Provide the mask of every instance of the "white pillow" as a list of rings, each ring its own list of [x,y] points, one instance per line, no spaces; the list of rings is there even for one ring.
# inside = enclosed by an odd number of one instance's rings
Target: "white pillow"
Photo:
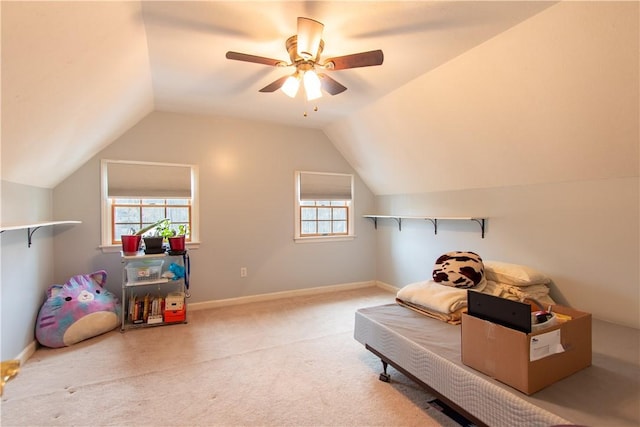
[[[547,284],[551,282],[551,279],[543,273],[527,266],[495,261],[484,261],[485,275],[488,280],[500,283],[516,286],[525,286],[537,284]]]

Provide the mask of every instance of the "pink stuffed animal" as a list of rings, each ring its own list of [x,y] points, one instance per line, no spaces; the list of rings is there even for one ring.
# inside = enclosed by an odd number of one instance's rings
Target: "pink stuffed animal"
[[[39,343],[45,346],[54,348],[72,345],[81,341],[109,331],[120,325],[121,317],[120,318],[121,308],[116,296],[103,287],[106,282],[107,274],[104,269],[87,275],[76,275],[63,285],[52,285],[47,292],[47,298],[39,312],[36,325],[36,337]]]

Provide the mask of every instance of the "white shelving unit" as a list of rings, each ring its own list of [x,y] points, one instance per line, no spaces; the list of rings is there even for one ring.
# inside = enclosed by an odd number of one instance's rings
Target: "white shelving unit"
[[[122,300],[121,331],[123,332],[128,329],[175,324],[187,323],[187,308],[185,299],[188,295],[188,280],[189,268],[185,265],[189,255],[164,253],[158,254],[146,254],[142,251],[134,255],[122,255]],[[168,270],[172,262],[185,268],[185,277],[172,279],[163,276]],[[167,298],[170,293],[181,293],[183,296],[179,302],[183,308],[179,310],[171,310]],[[135,296],[136,301],[141,301],[143,312],[137,311],[132,302]],[[152,313],[152,305],[154,299],[158,300],[158,304],[163,304],[154,310],[155,317]],[[143,316],[135,316],[141,312]],[[145,302],[145,296],[149,297]]]
[[[430,221],[434,227],[434,234],[437,234],[439,221],[472,221],[476,222],[480,225],[482,238],[485,238],[485,227],[487,218],[473,217],[443,217],[421,216],[393,215],[385,215],[367,214],[362,217],[371,219],[374,223],[374,226],[377,230],[378,219],[391,219],[396,221],[400,232],[402,229],[402,220],[423,220]]]
[[[4,225],[0,226],[0,233],[7,231],[26,229],[27,231],[27,237],[28,247],[31,247],[33,233],[41,227],[70,224],[81,224],[81,221],[71,220],[64,220],[62,221],[45,221],[25,224],[9,225]]]

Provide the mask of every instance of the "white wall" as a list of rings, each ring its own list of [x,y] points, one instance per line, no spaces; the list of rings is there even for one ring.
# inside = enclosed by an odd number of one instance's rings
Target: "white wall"
[[[39,228],[32,236],[32,246],[28,247],[26,230],[6,231],[0,234],[1,248],[1,273],[0,296],[1,312],[0,316],[1,360],[14,359],[33,342],[36,316],[45,298],[45,293],[49,286],[53,284],[53,235],[65,232],[67,227],[63,226],[59,229],[50,227]],[[52,219],[52,190],[2,181],[2,225],[28,224]]]
[[[593,313],[594,317],[640,329],[639,223],[640,187],[636,178],[602,180],[429,193],[418,195],[382,196],[377,199],[377,212],[390,214],[488,217],[485,239],[481,238],[479,225],[473,222],[439,222],[437,236],[430,221],[404,220],[401,232],[394,221],[379,222],[377,233],[378,280],[399,287],[416,281],[430,279],[435,261],[441,254],[454,250],[473,250],[487,260],[496,260],[527,265],[542,271],[552,278],[551,295],[560,303]]]
[[[149,115],[54,189],[54,212],[57,217],[72,216],[83,221],[82,225],[55,239],[55,250],[66,255],[56,259],[55,276],[59,281],[71,275],[103,268],[108,271],[108,289],[119,293],[121,275],[119,253],[104,254],[98,248],[100,236],[99,162],[101,158],[198,164],[200,179],[200,198],[201,246],[190,253],[192,265],[191,302],[199,302],[340,284],[375,280],[375,235],[361,215],[373,208],[373,195],[358,177],[355,182],[356,239],[352,241],[327,243],[294,243],[294,170],[302,170],[350,173],[354,171],[321,131],[231,119],[156,112]],[[240,278],[240,267],[248,267],[248,277]]]
[[[489,216],[487,239],[480,239],[476,224],[445,224],[434,238],[431,223],[405,223],[400,234],[393,222],[378,230],[378,279],[398,287],[427,276],[437,256],[448,250],[475,249],[485,258],[521,263],[539,268],[555,279],[554,294],[567,304],[593,313],[596,317],[640,328],[639,231],[640,82],[639,16],[640,2],[560,2],[393,92],[325,131],[377,196],[377,213],[462,216],[485,215]]]

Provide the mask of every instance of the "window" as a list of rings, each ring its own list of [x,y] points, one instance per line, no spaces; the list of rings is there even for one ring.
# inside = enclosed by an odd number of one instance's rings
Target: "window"
[[[191,227],[190,217],[191,204],[191,198],[161,199],[141,199],[119,198],[110,198],[110,202],[112,210],[112,244],[119,244],[121,241],[120,236],[124,234],[131,234],[131,230],[139,230],[146,226],[153,224],[162,219],[167,218],[171,220],[171,228],[177,232],[179,225],[185,225],[190,231]],[[190,234],[186,240],[190,242]]]
[[[102,246],[120,245],[120,236],[142,228],[164,218],[170,218],[173,228],[177,229],[181,225],[187,225],[189,229],[188,241],[197,242],[198,238],[197,179],[197,167],[192,165],[102,160],[101,168],[102,186]]]
[[[309,239],[331,239],[354,236],[353,223],[353,175],[347,174],[308,172],[296,172],[296,204],[295,227],[295,238],[300,240]]]

